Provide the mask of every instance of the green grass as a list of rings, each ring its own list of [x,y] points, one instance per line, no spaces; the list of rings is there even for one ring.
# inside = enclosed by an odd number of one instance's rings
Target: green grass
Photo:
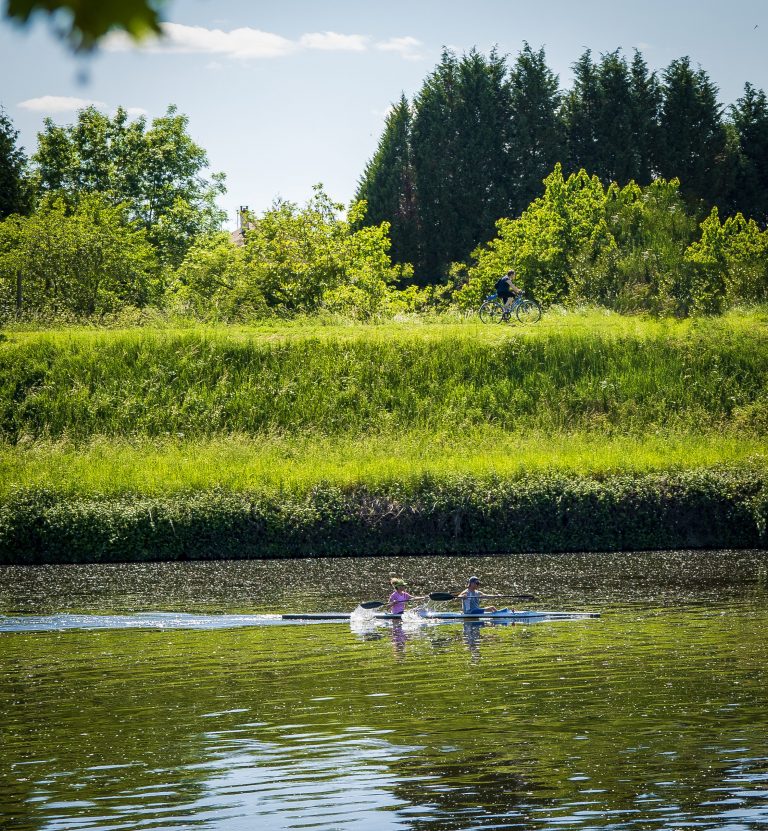
[[[731,313],[721,318],[675,321],[594,312],[551,312],[537,326],[484,326],[474,321],[415,320],[377,325],[323,324],[316,321],[271,322],[259,327],[178,327],[110,330],[82,327],[43,330],[9,329],[0,344],[0,500],[9,501],[18,488],[45,488],[71,495],[170,494],[221,488],[236,492],[281,488],[305,492],[320,482],[342,487],[375,487],[463,477],[507,479],[548,472],[594,476],[695,470],[732,465],[766,467],[768,420],[768,316],[761,311]]]
[[[302,434],[291,437],[220,437],[200,442],[177,440],[156,441],[97,438],[81,446],[63,442],[44,442],[0,449],[0,500],[7,501],[17,487],[46,488],[61,494],[79,496],[137,494],[161,495],[219,487],[234,492],[285,490],[303,492],[321,483],[344,487],[363,486],[377,488],[395,484],[406,489],[426,476],[439,480],[463,477],[483,479],[494,475],[504,479],[544,472],[605,476],[613,474],[692,470],[732,464],[768,467],[768,450],[762,438],[731,435],[650,435],[641,439],[619,436],[516,434],[494,429],[459,435],[411,433],[396,435],[321,437]]]
[[[259,329],[197,328],[177,330],[11,332],[0,346],[0,434],[9,442],[57,438],[83,442],[97,436],[208,439],[218,436],[309,432],[332,436],[403,432],[450,433],[492,425],[513,425],[518,431],[550,434],[577,432],[642,436],[658,431],[699,432],[735,426],[763,434],[768,428],[768,327],[758,314],[681,322],[591,314],[549,315],[536,327],[417,323],[370,326],[289,326]]]

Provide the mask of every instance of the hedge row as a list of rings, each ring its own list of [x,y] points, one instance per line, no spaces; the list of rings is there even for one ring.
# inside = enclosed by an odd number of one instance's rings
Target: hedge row
[[[49,491],[23,490],[0,507],[0,564],[20,564],[334,556],[704,548],[760,548],[766,545],[766,516],[768,512],[768,470],[751,468],[721,468],[686,472],[594,478],[541,474],[515,479],[456,479],[440,481],[426,477],[408,488],[396,485],[380,490],[318,486],[305,493],[236,493],[214,490],[181,495],[65,498]]]

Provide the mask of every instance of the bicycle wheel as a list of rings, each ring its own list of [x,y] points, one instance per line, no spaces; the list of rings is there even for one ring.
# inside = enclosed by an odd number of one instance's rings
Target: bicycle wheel
[[[526,299],[519,304],[516,310],[516,317],[520,323],[534,323],[540,320],[542,313],[541,307],[536,300]]]
[[[480,308],[479,313],[480,320],[484,323],[496,323],[500,322],[504,313],[503,305],[497,301],[485,301]]]

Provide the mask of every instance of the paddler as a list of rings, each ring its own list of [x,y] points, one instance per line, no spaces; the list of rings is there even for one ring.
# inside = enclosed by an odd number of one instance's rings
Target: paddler
[[[467,615],[478,615],[499,611],[493,606],[481,607],[481,599],[488,596],[481,592],[479,588],[481,584],[480,579],[476,576],[471,576],[467,582],[467,588],[457,596],[462,600],[462,612]]]
[[[389,602],[385,608],[392,614],[401,615],[405,610],[406,604],[412,600],[423,600],[426,596],[413,596],[407,590],[407,583],[401,578],[397,577],[393,577],[390,581],[393,591],[389,598]]]

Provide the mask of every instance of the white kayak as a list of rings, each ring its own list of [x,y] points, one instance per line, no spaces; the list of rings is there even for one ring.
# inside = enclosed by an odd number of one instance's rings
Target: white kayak
[[[532,610],[524,610],[516,611],[504,609],[496,612],[488,612],[480,614],[467,614],[460,612],[442,612],[423,610],[415,614],[426,622],[431,620],[440,621],[491,621],[496,620],[519,621],[547,619],[554,620],[575,620],[601,617],[599,612],[579,612]],[[318,613],[294,613],[281,615],[282,620],[333,621],[343,621],[352,619],[351,613],[335,612],[320,612]],[[401,620],[404,615],[384,613],[373,613],[372,618],[378,620]],[[408,615],[408,620],[413,620],[415,615]]]

